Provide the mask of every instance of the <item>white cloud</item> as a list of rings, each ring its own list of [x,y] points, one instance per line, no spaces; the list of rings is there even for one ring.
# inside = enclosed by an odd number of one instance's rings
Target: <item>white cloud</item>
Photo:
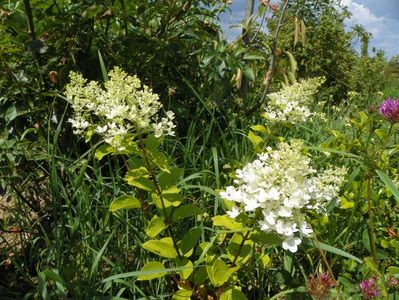
[[[351,19],[346,23],[350,26],[357,24],[361,24],[369,32],[373,34],[373,37],[370,42],[370,48],[373,47],[384,50],[389,58],[395,54],[396,50],[396,46],[399,42],[398,30],[399,26],[399,20],[383,16],[376,16],[368,7],[361,3],[362,0],[342,0],[341,4],[345,5],[352,14]]]
[[[370,32],[374,35],[378,34],[383,29],[384,25],[385,17],[378,17],[371,12],[369,8],[352,0],[343,0],[341,3],[346,6],[347,6],[349,10],[352,14],[351,21],[355,24],[357,23],[362,25]]]

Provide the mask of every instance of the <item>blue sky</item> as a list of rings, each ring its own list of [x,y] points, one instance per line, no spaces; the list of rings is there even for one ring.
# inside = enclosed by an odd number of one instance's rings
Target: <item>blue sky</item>
[[[384,50],[388,58],[393,56],[399,54],[399,0],[341,0],[342,4],[347,6],[352,15],[351,19],[347,21],[347,26],[350,27],[356,23],[363,25],[366,30],[372,33],[373,37],[370,42],[369,50],[373,47]],[[227,37],[230,41],[241,32],[241,28],[228,28],[232,25],[239,23],[244,17],[245,12],[246,0],[232,0],[231,9],[231,13],[226,13],[221,16],[221,23]],[[256,0],[256,6],[260,2]],[[272,1],[273,2],[279,2],[276,0]]]

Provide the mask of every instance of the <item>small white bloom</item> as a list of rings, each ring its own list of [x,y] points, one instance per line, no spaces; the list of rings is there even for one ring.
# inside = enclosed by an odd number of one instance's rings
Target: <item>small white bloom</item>
[[[293,236],[290,236],[283,241],[282,244],[283,249],[287,250],[293,253],[297,252],[298,248],[298,244],[299,246],[301,243],[301,239],[292,235]]]
[[[237,217],[241,212],[236,206],[233,206],[231,210],[232,211],[227,211],[226,213],[228,214],[230,218],[234,218],[233,219]]]
[[[96,132],[100,133],[104,133],[106,132],[108,128],[107,124],[103,126],[97,126],[96,128]]]
[[[299,230],[302,235],[306,236],[310,236],[313,232],[313,231],[304,220],[300,225],[300,226]]]

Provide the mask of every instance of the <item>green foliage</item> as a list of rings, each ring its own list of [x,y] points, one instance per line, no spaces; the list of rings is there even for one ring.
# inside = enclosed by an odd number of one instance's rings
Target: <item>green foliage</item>
[[[241,37],[231,44],[223,40],[217,18],[219,13],[227,8],[225,1],[85,1],[77,3],[32,0],[23,2],[11,1],[0,6],[0,183],[13,197],[14,207],[10,215],[0,220],[0,292],[10,280],[10,289],[22,291],[14,297],[53,299],[94,299],[98,298],[141,299],[308,299],[313,296],[309,281],[323,273],[340,286],[327,291],[334,299],[362,299],[359,282],[374,275],[382,296],[389,299],[398,296],[397,287],[389,285],[393,278],[399,278],[399,221],[396,210],[399,197],[398,187],[397,124],[390,126],[373,111],[358,111],[384,96],[397,97],[396,57],[388,65],[381,51],[372,58],[364,54],[359,58],[350,46],[355,32],[346,32],[343,24],[349,13],[335,6],[332,0],[313,1],[301,0],[292,1],[278,42],[276,74],[271,90],[306,77],[325,76],[327,80],[318,98],[327,102],[323,107],[314,104],[315,116],[302,124],[275,124],[257,116],[244,116],[242,112],[258,100],[270,52],[271,38],[258,31],[257,17],[265,18],[272,12],[270,6],[262,6],[243,26],[251,39],[245,43]],[[303,151],[313,159],[318,171],[333,166],[346,166],[348,170],[340,201],[332,201],[323,215],[306,215],[315,235],[305,239],[295,255],[281,249],[282,237],[278,233],[262,231],[253,217],[242,214],[233,219],[225,213],[233,207],[233,202],[220,199],[219,191],[234,180],[233,172],[269,147],[291,139],[302,139],[306,145]],[[68,119],[71,110],[62,94],[70,70],[81,71],[85,78],[107,81],[107,69],[117,64],[140,79],[161,96],[164,108],[175,111],[179,127],[175,138],[137,132],[124,139],[119,150],[101,141],[91,125],[85,138],[86,144],[73,137]],[[20,246],[9,243],[7,233],[19,235]],[[277,12],[267,23],[272,32],[276,25]],[[248,81],[248,95],[242,92],[243,77]],[[333,108],[331,101],[344,104]]]

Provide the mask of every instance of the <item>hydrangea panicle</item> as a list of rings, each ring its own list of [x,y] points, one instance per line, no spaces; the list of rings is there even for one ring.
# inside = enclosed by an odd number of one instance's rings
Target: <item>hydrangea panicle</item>
[[[96,133],[102,136],[105,142],[120,151],[124,150],[123,142],[132,132],[137,131],[144,133],[149,133],[153,132],[156,137],[160,137],[164,135],[174,135],[174,113],[170,111],[166,112],[166,117],[162,118],[161,122],[157,123],[157,115],[162,106],[158,95],[152,92],[150,88],[144,85],[142,86],[140,80],[135,76],[130,76],[119,68],[117,66],[109,72],[109,80],[104,83],[103,89],[98,82],[94,81],[87,82],[81,75],[74,72],[70,72],[70,82],[66,87],[65,94],[71,105],[74,110],[74,116],[68,120],[72,125],[75,134],[81,135],[85,134],[88,128],[93,125]]]
[[[232,219],[242,212],[251,212],[261,209],[263,218],[258,223],[261,230],[268,232],[275,232],[284,238],[283,248],[292,252],[296,252],[303,236],[308,236],[312,234],[312,230],[306,220],[306,210],[313,210],[317,212],[324,212],[331,200],[338,198],[339,189],[344,177],[345,169],[336,168],[317,173],[311,166],[310,158],[302,153],[302,142],[294,141],[290,143],[280,143],[277,150],[268,147],[265,152],[259,155],[257,159],[236,171],[236,178],[233,186],[229,186],[219,194],[223,198],[236,204],[228,214]]]
[[[269,101],[264,113],[263,116],[273,122],[281,122],[298,123],[307,121],[313,114],[309,107],[313,101],[314,95],[319,87],[324,82],[324,78],[317,77],[292,84],[284,87],[279,91],[268,95]]]

